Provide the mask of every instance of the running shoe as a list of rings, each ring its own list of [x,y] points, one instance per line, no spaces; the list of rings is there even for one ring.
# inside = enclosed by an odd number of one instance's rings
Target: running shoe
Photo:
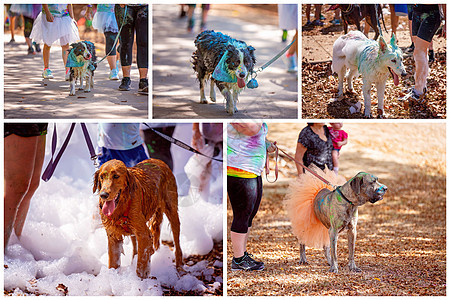
[[[118,70],[119,69],[115,68],[111,70],[110,69],[109,80],[119,80]]]
[[[42,74],[42,77],[45,79],[52,79],[55,77],[52,74],[51,70],[48,68],[44,69],[44,70]]]
[[[148,79],[144,78],[142,78],[141,80],[140,78],[138,92],[148,92]]]
[[[244,270],[248,271],[252,271],[257,270],[255,271],[263,270],[264,268],[264,263],[255,261],[252,257],[254,255],[248,254],[250,253],[245,252],[243,257],[238,259],[234,258],[233,257],[231,268],[232,271]]]
[[[120,91],[130,91],[131,87],[131,81],[130,77],[123,77],[120,85],[119,88]]]

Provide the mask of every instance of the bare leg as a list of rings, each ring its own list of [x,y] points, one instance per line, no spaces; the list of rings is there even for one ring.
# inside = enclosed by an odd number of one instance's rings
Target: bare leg
[[[424,90],[426,86],[426,82],[429,70],[427,55],[427,50],[430,43],[416,36],[413,36],[413,39],[415,47],[413,57],[414,55],[415,67],[416,70],[415,75],[415,88],[416,92],[420,95],[424,93]]]
[[[67,73],[69,69],[70,68],[66,67],[66,64],[68,56],[69,44],[65,44],[67,45],[63,45],[61,46],[62,52],[62,57],[65,69],[65,70]]]
[[[139,73],[140,79],[144,79],[147,78],[148,72],[148,68],[139,68],[138,71],[139,69]]]
[[[107,60],[110,68],[110,70],[112,70],[116,68],[116,55],[109,55],[111,56],[107,56]]]
[[[5,191],[4,202],[4,248],[5,250],[14,227],[19,208],[25,196],[29,190],[34,171],[38,142],[38,137],[23,138],[14,134],[4,138],[5,148],[5,159],[4,163],[5,167],[4,174],[5,179],[4,186]]]
[[[49,59],[51,46],[49,46],[46,44],[44,44],[43,51],[43,55],[44,69],[49,68]]]
[[[46,136],[37,136],[36,154],[34,160],[33,172],[29,188],[22,201],[18,209],[16,218],[14,226],[14,229],[16,236],[20,237],[22,233],[23,228],[29,208],[30,203],[31,199],[38,187],[40,182],[40,177],[44,160],[45,154],[45,148]]]
[[[236,257],[241,257],[243,256],[245,251],[246,251],[246,243],[248,236],[248,232],[246,233],[238,233],[231,231],[231,236],[232,246],[233,256]]]

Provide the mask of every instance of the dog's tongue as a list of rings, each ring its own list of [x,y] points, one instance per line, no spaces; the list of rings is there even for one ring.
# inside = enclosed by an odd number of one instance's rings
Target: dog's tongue
[[[237,79],[237,83],[239,88],[244,88],[246,84],[244,79],[239,77]]]
[[[102,213],[107,216],[110,217],[113,213],[115,209],[115,202],[113,201],[106,201],[103,206],[102,209]]]
[[[393,78],[394,84],[396,86],[400,85],[399,84],[399,79],[398,75],[389,68],[389,70]]]

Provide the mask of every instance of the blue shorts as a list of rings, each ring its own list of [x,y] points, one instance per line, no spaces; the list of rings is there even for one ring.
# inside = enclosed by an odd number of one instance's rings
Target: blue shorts
[[[141,146],[128,150],[118,150],[108,149],[101,146],[101,153],[98,158],[100,165],[110,160],[115,159],[120,160],[125,163],[126,167],[133,167],[140,162],[144,160],[149,159],[142,144]]]

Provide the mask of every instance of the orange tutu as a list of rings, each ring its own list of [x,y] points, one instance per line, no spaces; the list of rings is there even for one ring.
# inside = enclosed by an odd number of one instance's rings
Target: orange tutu
[[[290,184],[285,204],[289,219],[290,219],[293,232],[301,243],[309,247],[322,248],[329,245],[329,235],[328,230],[320,221],[316,216],[314,212],[314,200],[316,196],[322,189],[327,188],[333,191],[333,188],[323,182],[311,173],[307,171]],[[312,166],[311,169],[334,185],[341,185],[346,182],[345,177],[337,175],[332,171],[327,168],[323,171],[316,166]]]

